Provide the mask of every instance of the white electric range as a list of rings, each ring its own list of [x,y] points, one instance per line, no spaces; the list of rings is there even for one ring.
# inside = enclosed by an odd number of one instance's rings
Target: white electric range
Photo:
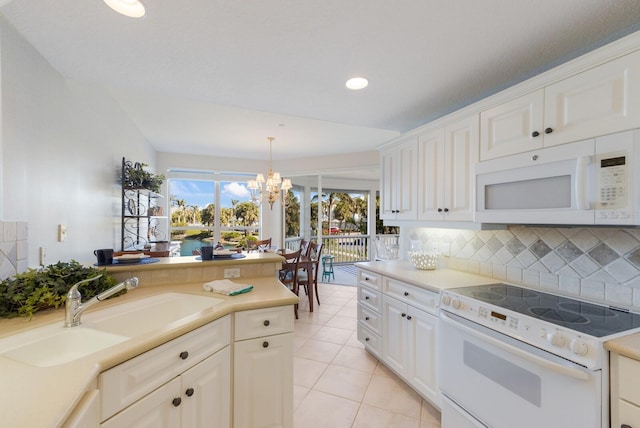
[[[586,427],[603,428],[609,426],[608,385],[609,371],[608,354],[603,345],[605,341],[640,330],[640,315],[622,310],[513,285],[499,283],[445,290],[441,293],[439,350],[441,363],[440,386],[443,397],[442,428],[478,427],[509,428],[516,426],[524,428],[553,427]]]

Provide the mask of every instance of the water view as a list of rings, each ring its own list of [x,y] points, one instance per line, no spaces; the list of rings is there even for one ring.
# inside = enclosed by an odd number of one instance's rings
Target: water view
[[[184,239],[186,240],[182,240],[180,255],[183,256],[189,256],[193,255],[192,250],[199,250],[201,246],[206,245],[211,245],[211,242],[199,240]]]

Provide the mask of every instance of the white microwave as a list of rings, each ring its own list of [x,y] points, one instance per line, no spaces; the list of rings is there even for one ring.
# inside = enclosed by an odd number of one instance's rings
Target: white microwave
[[[476,165],[476,221],[485,223],[530,224],[615,225],[640,225],[640,130],[632,130],[569,144],[560,145],[483,162]]]

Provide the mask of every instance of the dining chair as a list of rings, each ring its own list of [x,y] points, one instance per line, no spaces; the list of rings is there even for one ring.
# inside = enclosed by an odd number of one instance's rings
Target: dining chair
[[[300,243],[300,246],[301,254],[307,256],[308,254],[309,245],[309,241],[302,239]]]
[[[318,292],[318,282],[317,278],[319,269],[319,264],[321,259],[321,255],[324,244],[318,244],[311,242],[308,249],[308,257],[312,262],[308,265],[311,269],[299,269],[298,276],[298,282],[299,286],[304,286],[308,296],[308,287],[313,287],[318,305],[320,304]]]
[[[298,281],[299,261],[301,254],[301,250],[298,251],[280,254],[286,259],[282,262],[282,266],[279,272],[279,281],[286,286],[295,294],[299,296],[299,285]],[[295,318],[298,319],[298,304],[294,305]]]
[[[267,238],[269,239],[259,240],[248,244],[248,250],[249,252],[254,251],[264,251],[264,249],[270,248],[272,240],[271,238]]]

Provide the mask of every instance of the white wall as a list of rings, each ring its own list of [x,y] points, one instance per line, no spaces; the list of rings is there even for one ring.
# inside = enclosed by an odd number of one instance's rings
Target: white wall
[[[28,227],[28,267],[37,267],[39,263],[39,247],[46,247],[48,256],[44,264],[73,260],[83,262],[94,262],[93,250],[97,248],[120,248],[120,167],[122,158],[147,163],[154,172],[165,173],[167,168],[222,169],[226,171],[255,173],[268,170],[268,160],[250,160],[221,157],[214,153],[210,156],[194,156],[169,153],[156,153],[107,90],[90,84],[65,79],[26,41],[0,16],[0,73],[2,81],[0,136],[0,220],[25,222]],[[274,168],[286,174],[298,175],[376,167],[379,158],[376,151],[346,156],[304,159],[273,164]],[[264,236],[272,236],[280,246],[281,218],[275,208],[265,219]],[[59,224],[67,225],[67,239],[63,242],[57,242],[57,228]]]
[[[28,242],[29,266],[34,267],[39,263],[38,250],[42,245],[48,249],[47,264],[74,259],[81,262],[94,261],[93,248],[119,248],[120,200],[119,171],[122,156],[155,166],[155,152],[106,90],[89,85],[64,79],[4,20],[0,17],[0,60],[2,81],[2,197],[0,203],[1,219],[27,221],[29,233]],[[67,224],[67,238],[65,242],[57,242],[57,224]]]

